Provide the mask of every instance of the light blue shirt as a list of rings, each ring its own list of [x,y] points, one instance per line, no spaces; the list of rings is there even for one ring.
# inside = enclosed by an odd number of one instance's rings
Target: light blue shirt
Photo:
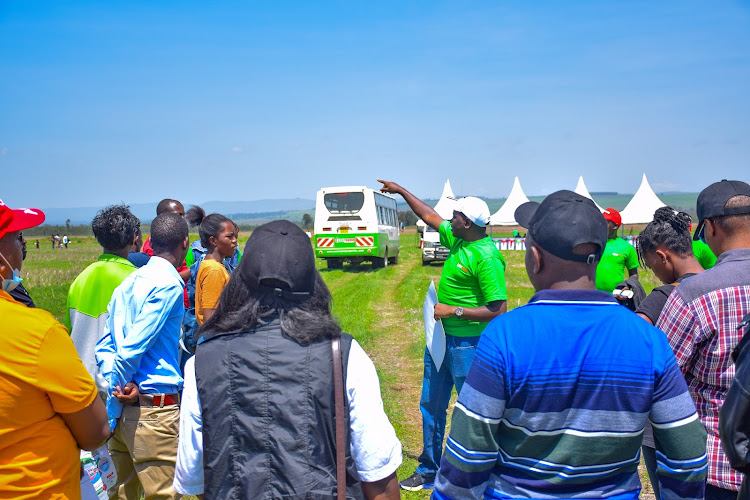
[[[102,337],[96,344],[96,360],[101,373],[109,385],[107,408],[111,423],[122,414],[122,405],[110,394],[117,386],[124,387],[127,382],[134,381],[139,387],[140,392],[145,394],[176,393],[182,388],[183,383],[179,363],[179,336],[184,313],[183,296],[184,283],[173,265],[162,257],[153,256],[147,264],[131,274],[116,288],[108,305],[108,316]]]

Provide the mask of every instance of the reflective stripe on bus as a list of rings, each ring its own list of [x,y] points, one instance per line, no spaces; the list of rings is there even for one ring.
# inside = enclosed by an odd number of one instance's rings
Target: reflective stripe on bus
[[[362,237],[357,237],[355,238],[356,246],[373,246],[374,244],[374,237],[369,236],[366,236]]]

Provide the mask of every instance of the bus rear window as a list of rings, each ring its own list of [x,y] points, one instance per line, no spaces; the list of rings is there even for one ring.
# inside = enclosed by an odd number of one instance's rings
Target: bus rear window
[[[330,213],[354,213],[359,211],[362,207],[364,203],[364,193],[360,192],[350,192],[348,193],[330,193],[324,195],[324,204]]]

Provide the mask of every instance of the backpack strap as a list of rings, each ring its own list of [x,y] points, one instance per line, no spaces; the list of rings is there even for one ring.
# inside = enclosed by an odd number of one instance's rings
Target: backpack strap
[[[335,425],[336,447],[336,467],[337,489],[337,500],[346,500],[346,484],[345,431],[344,426],[345,418],[343,368],[342,363],[340,333],[335,333],[331,339],[331,345],[333,364],[334,392],[335,402]]]

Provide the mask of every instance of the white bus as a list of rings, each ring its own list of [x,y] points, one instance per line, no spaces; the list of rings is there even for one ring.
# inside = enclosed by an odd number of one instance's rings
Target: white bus
[[[397,205],[394,197],[363,186],[322,187],[317,193],[313,242],[316,257],[325,259],[329,269],[340,269],[345,261],[356,264],[366,261],[372,262],[374,267],[386,267],[389,263],[398,264],[399,240]]]

